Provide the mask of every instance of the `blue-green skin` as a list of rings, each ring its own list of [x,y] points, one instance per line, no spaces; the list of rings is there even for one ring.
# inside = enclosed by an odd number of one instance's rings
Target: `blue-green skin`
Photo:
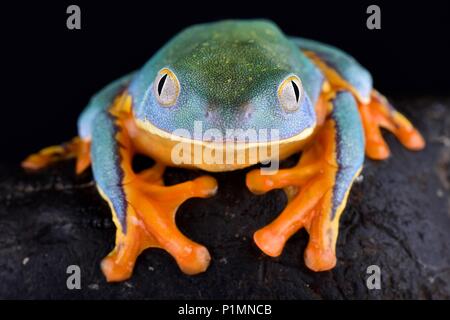
[[[193,131],[194,121],[202,121],[204,130],[211,128],[224,129],[278,129],[280,140],[292,137],[315,125],[316,117],[314,109],[324,81],[324,75],[301,50],[307,50],[315,53],[345,80],[352,85],[362,97],[368,97],[372,88],[372,81],[369,73],[351,57],[335,48],[310,40],[286,37],[274,23],[262,20],[238,21],[232,20],[193,26],[182,31],[157,52],[139,71],[119,79],[95,95],[78,120],[79,134],[83,139],[92,139],[91,154],[94,177],[98,186],[113,204],[115,212],[124,232],[126,232],[126,210],[127,204],[122,186],[121,161],[115,136],[118,130],[113,117],[108,111],[115,96],[125,88],[131,96],[133,103],[132,107],[135,118],[153,125],[169,133],[181,128]],[[336,124],[337,163],[339,167],[334,188],[333,211],[337,210],[351,184],[353,178],[362,165],[364,158],[364,137],[355,99],[349,92],[342,92],[337,95],[333,102],[334,107],[330,117]],[[165,67],[172,69],[181,84],[180,94],[175,105],[170,107],[162,107],[155,98],[152,88],[158,71]],[[304,90],[298,111],[288,113],[281,107],[277,93],[278,85],[291,73],[300,77]]]

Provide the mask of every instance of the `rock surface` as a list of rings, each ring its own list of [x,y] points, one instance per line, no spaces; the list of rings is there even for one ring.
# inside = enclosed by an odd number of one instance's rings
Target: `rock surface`
[[[303,254],[308,238],[304,230],[296,234],[288,243],[281,257],[274,259],[263,255],[253,243],[252,232],[268,223],[281,212],[287,199],[279,189],[263,196],[252,195],[245,187],[245,170],[224,174],[213,174],[219,181],[219,195],[209,199],[191,199],[180,207],[177,216],[178,225],[185,234],[208,247],[213,259],[208,271],[198,276],[187,276],[181,273],[172,258],[161,250],[153,249],[145,251],[139,258],[132,278],[122,283],[110,284],[106,283],[99,267],[100,260],[113,248],[115,230],[108,207],[98,194],[89,171],[77,178],[73,172],[73,162],[60,163],[42,172],[28,174],[18,167],[0,165],[0,298],[15,299],[27,298],[50,299],[213,299],[410,299],[450,299],[450,99],[421,98],[413,100],[394,100],[396,106],[414,122],[429,142],[425,151],[412,153],[403,149],[392,136],[386,137],[394,155],[386,161],[378,162],[367,160],[361,178],[353,187],[347,208],[342,217],[337,250],[338,262],[336,268],[328,272],[314,273],[305,268]],[[81,269],[81,290],[68,290],[66,285],[67,275],[66,270],[69,265],[78,265]],[[381,270],[381,290],[368,290],[366,286],[367,268],[371,265],[378,265]],[[170,169],[164,177],[169,184],[189,179],[199,174],[192,171]]]

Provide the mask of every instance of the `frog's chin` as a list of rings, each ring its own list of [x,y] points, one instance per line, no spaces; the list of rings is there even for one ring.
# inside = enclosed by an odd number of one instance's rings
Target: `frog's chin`
[[[291,137],[275,141],[253,142],[245,142],[225,141],[221,142],[197,140],[184,137],[169,133],[157,127],[150,122],[134,119],[127,126],[134,144],[139,152],[150,156],[156,160],[171,166],[175,166],[191,168],[198,168],[203,170],[215,172],[230,171],[247,167],[258,163],[277,162],[286,158],[296,152],[300,151],[309,140],[314,131],[315,126],[307,128],[300,133]]]

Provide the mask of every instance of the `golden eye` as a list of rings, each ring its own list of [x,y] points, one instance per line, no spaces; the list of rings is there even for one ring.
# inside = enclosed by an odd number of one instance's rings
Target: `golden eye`
[[[278,88],[278,95],[280,103],[283,108],[286,112],[291,112],[296,111],[299,107],[301,98],[303,91],[302,85],[300,79],[296,75],[292,75],[285,78]]]
[[[154,92],[158,102],[163,106],[168,107],[174,105],[179,95],[180,89],[180,85],[178,80],[175,74],[168,68],[164,68],[159,71],[157,76],[154,82]]]

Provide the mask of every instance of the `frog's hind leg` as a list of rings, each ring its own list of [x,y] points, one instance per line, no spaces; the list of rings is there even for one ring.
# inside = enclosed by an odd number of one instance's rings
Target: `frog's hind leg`
[[[359,108],[364,128],[366,140],[366,154],[373,159],[384,159],[388,157],[390,153],[389,148],[382,136],[380,128],[386,129],[395,135],[400,142],[407,148],[411,150],[420,150],[425,146],[425,142],[422,136],[414,127],[409,120],[391,106],[385,97],[373,89],[370,102],[366,104],[360,103]]]
[[[257,231],[254,235],[254,239],[257,245],[262,251],[271,256],[279,256],[287,240],[302,227],[306,228],[310,236],[309,243],[305,252],[305,263],[312,270],[321,271],[333,268],[336,262],[335,249],[338,232],[340,216],[345,206],[348,193],[354,179],[360,172],[364,157],[364,136],[355,100],[349,92],[339,92],[332,102],[332,110],[312,145],[304,151],[298,164],[292,168],[279,170],[275,175],[261,175],[258,169],[250,172],[247,177],[247,185],[252,192],[263,193],[276,188],[298,189],[298,192],[289,191],[288,204],[282,213],[268,225]]]
[[[392,132],[400,141],[405,147],[411,150],[420,150],[425,146],[425,142],[423,138],[420,134],[406,118],[392,107],[384,97],[373,89],[372,82],[372,78],[369,72],[352,57],[346,53],[334,47],[312,40],[300,38],[290,38],[312,62],[320,69],[327,79],[331,93],[341,90],[346,90],[352,93],[358,101],[360,113],[364,128],[366,144],[365,150],[367,155],[373,159],[384,159],[388,157],[390,153],[389,149],[381,133],[380,127],[386,129]]]
[[[74,137],[71,141],[58,145],[47,147],[34,154],[27,157],[21,164],[24,168],[31,170],[39,170],[59,161],[76,158],[76,171],[78,175],[85,170],[90,164],[90,141],[79,137]]]

